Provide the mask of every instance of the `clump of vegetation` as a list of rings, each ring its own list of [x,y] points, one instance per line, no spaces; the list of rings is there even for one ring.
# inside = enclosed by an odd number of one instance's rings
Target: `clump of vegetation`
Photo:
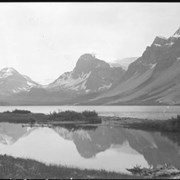
[[[32,112],[28,110],[22,110],[14,109],[16,110],[12,111],[12,113],[24,114],[28,114]]]
[[[12,111],[13,112],[7,111],[3,112],[6,113],[12,113],[23,114],[27,114],[31,113],[31,111],[25,110],[20,110],[16,109]]]
[[[94,170],[80,169],[71,167],[61,166],[49,165],[49,166],[34,160],[18,158],[16,158],[9,156],[4,155],[0,155],[0,178],[3,179],[11,179],[9,178],[18,179],[61,179],[59,178],[68,179],[72,178],[75,179],[97,179],[95,178],[102,179],[138,179],[141,177],[134,175],[128,175],[114,172],[110,172],[103,170]]]
[[[129,125],[130,128],[144,129],[149,130],[161,131],[176,132],[180,131],[180,115],[177,115],[177,117],[172,117],[171,119],[167,120],[146,120],[136,123],[136,122]]]
[[[91,123],[101,123],[101,119],[95,111],[88,111],[78,112],[67,110],[68,111],[56,112],[50,113],[49,119],[55,121],[83,121]]]
[[[49,116],[41,113],[32,113],[31,111],[25,110],[20,110],[16,109],[16,110],[11,111],[13,112],[7,111],[3,111],[5,112],[0,113],[0,122],[4,122],[21,123],[29,123],[33,124],[37,122],[45,122],[47,121]]]

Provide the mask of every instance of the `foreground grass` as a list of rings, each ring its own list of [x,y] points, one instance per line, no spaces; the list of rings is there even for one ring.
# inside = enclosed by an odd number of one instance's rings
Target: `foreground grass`
[[[108,172],[103,170],[97,171],[99,170],[90,170],[84,169],[86,170],[81,170],[77,168],[71,168],[63,166],[58,166],[50,165],[48,166],[44,164],[37,161],[28,159],[16,158],[9,156],[4,155],[0,155],[0,178],[3,179],[7,179],[12,178],[16,179],[17,178],[24,179],[26,178],[31,179],[35,178],[36,179],[40,179],[51,178],[55,179],[60,178],[68,178],[85,179],[89,178],[108,179],[137,179],[141,177],[134,175],[129,175],[112,172]]]

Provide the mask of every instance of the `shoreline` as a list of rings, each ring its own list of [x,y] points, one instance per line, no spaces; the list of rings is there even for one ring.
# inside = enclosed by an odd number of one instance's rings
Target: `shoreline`
[[[29,113],[22,113],[4,112],[0,113],[0,122],[19,123],[25,124],[29,124],[32,126],[53,126],[70,125],[74,126],[89,125],[97,125],[95,126],[102,125],[112,125],[119,126],[123,128],[137,129],[142,130],[152,131],[169,132],[180,132],[180,118],[179,114],[175,119],[174,117],[170,119],[166,120],[156,120],[144,119],[128,117],[106,116],[98,116],[98,114],[94,111],[84,111],[80,113],[81,112],[69,111],[63,111],[58,113],[50,114],[37,113],[33,113],[29,111]],[[88,113],[90,113],[86,116],[83,116],[83,112]],[[20,111],[26,111],[24,110],[17,110]],[[93,114],[91,113],[95,113],[95,115]]]

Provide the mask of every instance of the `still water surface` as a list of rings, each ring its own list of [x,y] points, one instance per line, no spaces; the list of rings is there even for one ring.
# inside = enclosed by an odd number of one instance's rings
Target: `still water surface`
[[[0,106],[0,112],[6,111],[8,110],[10,111],[16,109],[22,109],[29,110],[33,112],[39,112],[48,114],[49,113],[55,111],[62,110],[60,111],[68,110],[72,110],[80,112],[80,111],[87,110],[93,110],[97,111],[100,115],[107,116],[111,116],[128,117],[154,119],[158,119],[162,120],[177,116],[180,112],[180,106]]]
[[[139,130],[128,129],[112,126],[103,126],[93,127],[86,129],[74,129],[59,127],[55,127],[51,128],[47,127],[24,127],[20,124],[4,123],[0,123],[0,154],[4,154],[11,155],[15,157],[31,158],[45,163],[50,164],[73,166],[81,168],[96,169],[103,169],[107,170],[127,173],[126,168],[131,168],[136,165],[142,165],[143,167],[156,166],[159,164],[170,163],[179,168],[180,168],[180,133],[166,133],[162,134],[159,132],[150,132]]]

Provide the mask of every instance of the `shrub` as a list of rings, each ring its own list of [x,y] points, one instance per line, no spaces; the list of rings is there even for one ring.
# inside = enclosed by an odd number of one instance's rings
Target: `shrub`
[[[68,110],[63,112],[58,112],[58,113],[54,111],[53,113],[50,113],[49,119],[52,120],[70,121],[84,121],[88,122],[86,121],[93,123],[98,121],[99,123],[101,120],[98,116],[98,114],[94,111],[89,111],[77,112]]]
[[[88,117],[97,117],[98,116],[97,112],[93,111],[83,111],[82,114],[83,116]]]
[[[14,109],[16,110],[12,111],[12,113],[23,114],[28,114],[32,112],[27,110],[22,110]]]

